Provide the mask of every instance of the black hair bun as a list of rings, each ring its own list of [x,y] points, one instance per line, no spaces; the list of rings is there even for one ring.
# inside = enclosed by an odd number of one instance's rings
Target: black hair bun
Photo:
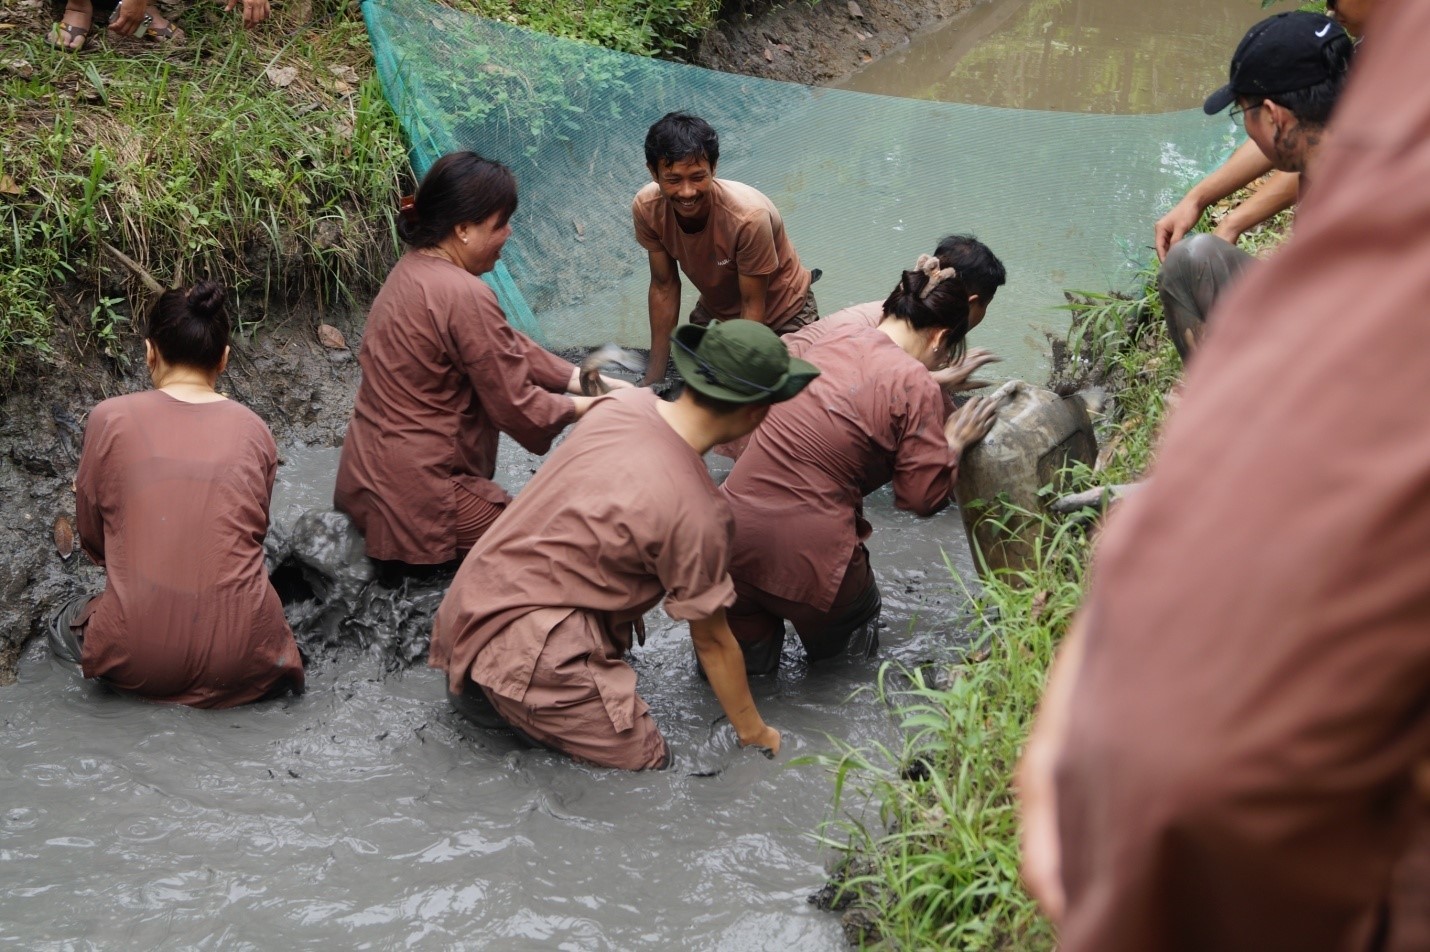
[[[222,313],[227,296],[225,288],[217,281],[206,279],[195,284],[188,292],[186,301],[191,311],[197,316],[210,319]]]

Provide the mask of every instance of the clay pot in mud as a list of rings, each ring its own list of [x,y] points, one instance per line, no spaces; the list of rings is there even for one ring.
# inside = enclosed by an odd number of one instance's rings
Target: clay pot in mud
[[[1061,471],[1074,460],[1093,465],[1098,447],[1083,395],[1064,397],[1017,380],[1004,384],[991,398],[1003,401],[989,435],[962,455],[955,492],[974,556],[984,574],[1004,569],[1018,570],[1030,567],[1039,535],[1047,521],[1037,518],[1046,512],[1041,491],[1050,486],[1054,496],[1063,491]]]

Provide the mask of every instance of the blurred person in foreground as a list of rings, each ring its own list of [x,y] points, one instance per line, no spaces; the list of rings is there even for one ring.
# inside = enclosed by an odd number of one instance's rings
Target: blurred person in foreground
[[[1255,153],[1242,148],[1219,174],[1237,165],[1243,152],[1282,173],[1295,174],[1294,185],[1299,189],[1314,175],[1317,156],[1325,139],[1325,129],[1344,86],[1351,61],[1352,42],[1341,27],[1327,17],[1307,12],[1288,12],[1265,19],[1249,29],[1231,59],[1229,82],[1206,98],[1203,111],[1212,116],[1231,106],[1231,117],[1243,124]],[[1158,224],[1158,256],[1164,261],[1156,282],[1172,340],[1185,361],[1197,344],[1217,298],[1255,259],[1235,245],[1236,237],[1251,223],[1241,223],[1247,210],[1239,209],[1213,233],[1195,234],[1173,241],[1164,226],[1170,218],[1180,221],[1173,231],[1185,232],[1200,216],[1200,208],[1188,221],[1178,218],[1186,202],[1197,202],[1190,195]],[[1288,180],[1277,179],[1247,205],[1254,207]]]
[[[1430,293],[1430,163],[1430,3],[1385,0],[1371,23],[1377,43],[1357,69],[1289,244],[1241,283],[1222,305],[1225,322],[1188,373],[1183,401],[1168,427],[1150,482],[1112,518],[1099,548],[1087,600],[1055,664],[1019,773],[1026,883],[1056,923],[1065,952],[1406,950],[1430,948],[1430,847],[1425,780],[1430,738],[1430,418],[1422,395],[1430,370],[1423,318]]]

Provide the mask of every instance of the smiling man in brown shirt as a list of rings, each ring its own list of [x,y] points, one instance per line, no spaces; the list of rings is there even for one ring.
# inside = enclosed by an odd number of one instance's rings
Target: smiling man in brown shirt
[[[651,366],[642,385],[654,384],[666,373],[672,333],[677,323],[680,301],[679,267],[700,292],[699,301],[689,316],[692,324],[707,325],[713,320],[747,319],[763,323],[782,336],[818,319],[817,307],[810,289],[812,278],[788,240],[780,212],[764,194],[743,183],[715,178],[720,146],[715,130],[701,118],[681,113],[669,113],[650,127],[645,143],[646,164],[654,181],[639,191],[632,206],[636,239],[649,253],[651,280],[648,299],[651,325]]]

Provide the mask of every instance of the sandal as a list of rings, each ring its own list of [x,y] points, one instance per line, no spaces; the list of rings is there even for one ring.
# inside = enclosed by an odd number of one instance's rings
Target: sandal
[[[183,30],[171,21],[165,20],[161,25],[155,22],[155,17],[163,17],[157,8],[151,5],[146,12],[146,20],[148,28],[144,36],[155,41],[165,43],[180,43],[187,37]]]
[[[68,16],[72,14],[83,16],[92,22],[83,25],[67,22],[63,20],[53,23],[46,37],[47,42],[57,49],[67,52],[78,52],[84,48],[92,28],[93,10],[85,11],[67,6],[63,15]]]

